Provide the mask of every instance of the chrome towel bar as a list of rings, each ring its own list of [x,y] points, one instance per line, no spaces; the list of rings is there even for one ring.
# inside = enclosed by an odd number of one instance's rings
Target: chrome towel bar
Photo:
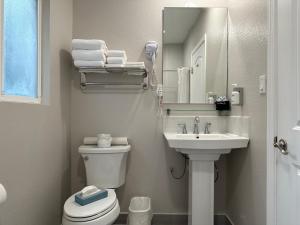
[[[83,68],[79,69],[80,75],[81,73],[80,83],[81,89],[85,90],[88,86],[103,86],[101,87],[110,86],[124,86],[140,88],[147,90],[148,88],[148,74],[145,68],[136,68],[116,67],[114,68]],[[109,81],[95,82],[91,82],[87,81],[86,76],[88,74],[113,74],[123,74],[126,76],[135,77],[139,77],[143,78],[143,82],[139,83],[135,81],[127,82],[117,82],[119,81],[113,82]]]

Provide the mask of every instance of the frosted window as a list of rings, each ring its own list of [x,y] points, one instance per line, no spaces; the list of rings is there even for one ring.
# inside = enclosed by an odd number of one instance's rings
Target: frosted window
[[[4,0],[4,30],[3,28],[4,36],[3,40],[4,54],[3,62],[4,68],[4,95],[17,96],[37,97],[38,75],[38,0]]]

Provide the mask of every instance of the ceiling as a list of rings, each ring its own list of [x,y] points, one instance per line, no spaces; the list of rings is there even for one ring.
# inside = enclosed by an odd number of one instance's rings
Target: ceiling
[[[165,8],[164,11],[164,43],[167,44],[181,44],[184,42],[188,35],[193,25],[194,25],[198,18],[201,11],[199,8]]]

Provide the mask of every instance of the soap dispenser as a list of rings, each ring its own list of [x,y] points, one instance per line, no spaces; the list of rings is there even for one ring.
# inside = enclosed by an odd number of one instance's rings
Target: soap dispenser
[[[235,84],[232,84],[233,88],[233,90],[231,96],[231,104],[234,105],[242,105],[243,103],[243,88],[237,86],[239,85]]]

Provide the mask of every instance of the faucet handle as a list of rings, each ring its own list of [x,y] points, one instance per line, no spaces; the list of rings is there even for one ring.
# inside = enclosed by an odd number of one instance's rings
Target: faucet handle
[[[182,134],[187,134],[187,132],[186,123],[181,123],[177,124],[177,126],[182,128]]]
[[[196,124],[200,123],[200,117],[199,116],[195,116],[194,123],[198,123]]]
[[[213,124],[210,122],[206,122],[205,125],[204,134],[210,134],[210,132],[209,127]]]

